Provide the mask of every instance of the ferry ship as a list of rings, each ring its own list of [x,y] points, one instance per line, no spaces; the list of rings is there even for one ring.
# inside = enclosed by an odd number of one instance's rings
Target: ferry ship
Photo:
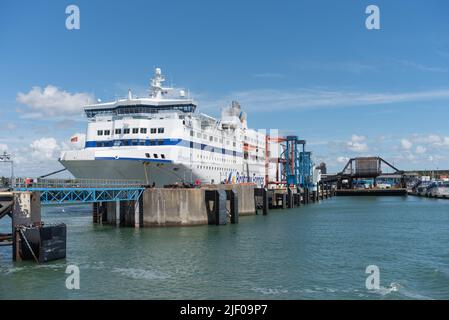
[[[139,180],[146,184],[159,187],[167,185],[180,184],[196,185],[201,184],[232,183],[252,182],[262,186],[265,179],[265,133],[247,128],[247,115],[235,100],[230,106],[222,108],[220,120],[198,112],[196,102],[182,89],[163,86],[165,79],[160,68],[156,68],[154,77],[151,81],[149,96],[142,98],[134,97],[130,89],[127,98],[105,103],[98,103],[85,106],[84,110],[88,120],[84,148],[77,150],[64,150],[58,160],[75,178],[103,179],[126,179]]]

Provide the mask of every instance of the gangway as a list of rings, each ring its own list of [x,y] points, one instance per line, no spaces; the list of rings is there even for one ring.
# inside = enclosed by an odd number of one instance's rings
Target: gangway
[[[138,200],[142,194],[145,188],[141,181],[135,180],[75,179],[38,179],[18,178],[14,180],[14,191],[25,191],[40,192],[41,205],[56,205],[71,204],[90,203],[109,202]]]

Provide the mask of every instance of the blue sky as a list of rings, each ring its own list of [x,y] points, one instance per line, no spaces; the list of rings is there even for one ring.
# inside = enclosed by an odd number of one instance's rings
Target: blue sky
[[[249,126],[256,128],[275,128],[287,133],[295,133],[308,141],[308,147],[319,161],[325,161],[333,172],[341,169],[346,158],[359,155],[380,155],[403,169],[424,169],[449,168],[449,1],[262,1],[58,1],[3,1],[0,6],[0,148],[15,154],[18,175],[38,175],[60,167],[55,160],[68,143],[71,134],[85,131],[85,120],[82,115],[82,103],[88,97],[106,100],[125,95],[129,87],[139,94],[144,94],[155,66],[159,66],[175,85],[189,88],[203,112],[218,116],[221,107],[233,100],[238,100],[248,112]],[[381,30],[365,29],[365,8],[372,3],[380,8]],[[81,9],[81,30],[67,30],[65,7],[73,3]],[[0,164],[0,174],[8,175],[8,167]]]

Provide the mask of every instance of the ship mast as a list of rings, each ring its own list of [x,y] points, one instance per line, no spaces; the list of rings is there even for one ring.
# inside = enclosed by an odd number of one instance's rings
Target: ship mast
[[[162,95],[163,94],[170,90],[172,88],[167,88],[162,86],[162,84],[165,80],[165,79],[164,75],[162,75],[160,67],[155,69],[155,74],[153,79],[151,79],[150,91],[150,95],[152,98],[161,99]]]

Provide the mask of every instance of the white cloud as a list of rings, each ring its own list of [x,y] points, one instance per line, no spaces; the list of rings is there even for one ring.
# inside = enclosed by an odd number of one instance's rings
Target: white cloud
[[[402,149],[409,150],[412,148],[413,144],[410,140],[406,139],[401,139],[400,143],[402,148]]]
[[[356,134],[352,135],[351,140],[346,143],[346,146],[348,150],[355,152],[364,152],[368,151],[368,147],[367,143],[364,142],[366,138],[364,136],[354,135]]]
[[[437,135],[431,134],[429,135],[428,135],[426,140],[423,142],[428,143],[434,144],[432,143],[437,143],[441,142],[441,137]]]
[[[81,113],[83,106],[94,101],[93,95],[86,93],[71,93],[59,89],[51,84],[43,88],[37,86],[32,88],[28,93],[19,92],[16,98],[17,102],[28,106],[33,110],[32,114],[50,115],[51,116]]]
[[[8,145],[1,143],[0,144],[0,152],[4,152],[8,150]]]
[[[32,157],[39,160],[55,160],[57,157],[57,153],[62,149],[58,143],[55,138],[44,138],[39,139],[32,142],[29,147],[30,147],[32,153]]]
[[[449,136],[441,136],[434,134],[425,135],[421,135],[415,134],[409,139],[412,141],[418,143],[425,144],[430,147],[444,147],[449,146]]]
[[[449,136],[445,136],[447,137],[441,137],[441,138],[440,142],[435,143],[436,146],[449,146]]]
[[[224,106],[229,104],[233,100],[239,101],[243,108],[249,111],[269,111],[280,110],[335,107],[366,106],[422,101],[445,100],[449,100],[449,89],[408,92],[400,92],[396,93],[386,92],[371,93],[314,89],[303,89],[258,89],[243,91],[232,92],[224,97],[218,98],[212,98],[205,95],[195,95],[200,102],[201,107],[205,109],[216,110],[218,106]]]
[[[354,134],[353,136],[352,134],[351,141],[354,142],[362,142],[366,140],[366,137],[365,136],[361,136]]]
[[[350,158],[341,156],[337,157],[337,162],[340,163],[344,164],[348,162]]]
[[[416,153],[419,154],[424,154],[427,150],[425,147],[421,146],[417,146],[416,149]]]

